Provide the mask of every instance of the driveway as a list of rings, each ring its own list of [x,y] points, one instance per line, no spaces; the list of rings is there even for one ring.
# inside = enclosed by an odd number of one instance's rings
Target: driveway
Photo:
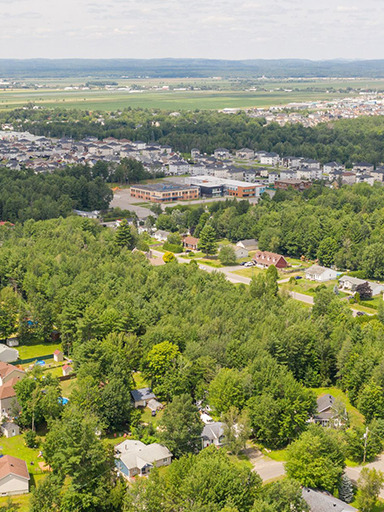
[[[264,455],[258,450],[254,448],[249,447],[243,452],[249,459],[253,467],[253,471],[257,472],[264,482],[266,482],[277,479],[285,475],[284,462],[276,461]]]
[[[357,482],[361,471],[363,467],[366,467],[370,469],[375,469],[384,472],[384,453],[376,457],[375,461],[369,463],[364,466],[350,467],[347,467],[345,471],[346,473],[353,482]],[[384,499],[384,488],[382,488],[379,495],[380,498]]]

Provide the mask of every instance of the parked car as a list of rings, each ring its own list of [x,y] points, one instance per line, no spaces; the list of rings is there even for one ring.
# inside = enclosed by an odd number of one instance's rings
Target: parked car
[[[302,276],[295,276],[295,279],[298,280],[302,279]]]
[[[247,262],[243,265],[246,267],[252,267],[254,266],[254,262],[250,261],[248,262]]]

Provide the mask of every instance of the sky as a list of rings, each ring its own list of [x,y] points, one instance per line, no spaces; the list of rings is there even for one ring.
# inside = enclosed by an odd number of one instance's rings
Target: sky
[[[189,58],[240,59],[306,58],[316,60],[340,58],[355,59],[369,59],[384,58],[384,11],[381,0],[96,0],[0,0],[0,58],[159,58],[166,57]]]

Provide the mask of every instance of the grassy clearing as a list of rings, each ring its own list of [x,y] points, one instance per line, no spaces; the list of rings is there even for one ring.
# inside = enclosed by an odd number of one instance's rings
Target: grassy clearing
[[[339,388],[333,387],[326,388],[325,386],[320,388],[312,388],[317,397],[321,396],[328,393],[336,398],[341,400],[345,405],[347,412],[349,416],[351,427],[355,426],[358,427],[362,426],[364,423],[364,416],[353,406],[351,404],[346,394],[341,390]]]
[[[283,462],[287,461],[287,448],[283,448],[285,449],[275,450],[267,450],[263,449],[263,454],[276,461]]]
[[[19,352],[20,359],[27,359],[35,357],[38,357],[51,354],[57,349],[61,350],[61,343],[44,343],[39,342],[29,345],[22,345],[16,348]]]
[[[266,271],[257,267],[249,267],[247,268],[246,268],[234,271],[233,274],[236,274],[243,277],[251,278],[261,273],[265,273]]]
[[[229,455],[229,458],[233,464],[235,464],[236,467],[241,468],[252,470],[253,466],[248,457],[244,454],[239,454],[238,456],[234,455],[230,454],[232,455]]]
[[[70,395],[76,383],[77,379],[76,376],[75,378],[60,382],[61,387],[63,396],[68,398]]]
[[[142,423],[147,424],[152,424],[155,429],[156,429],[163,416],[164,412],[164,409],[157,412],[156,416],[152,416],[151,411],[150,409],[146,408],[142,410],[141,421]]]
[[[134,374],[133,372],[133,377],[135,388],[136,389],[144,388],[146,387],[150,387],[150,383],[147,381],[142,373],[143,372],[135,372]]]
[[[360,311],[373,315],[377,314],[377,310],[375,309],[373,309],[362,304],[352,303],[354,304],[350,304],[350,308],[355,310]]]

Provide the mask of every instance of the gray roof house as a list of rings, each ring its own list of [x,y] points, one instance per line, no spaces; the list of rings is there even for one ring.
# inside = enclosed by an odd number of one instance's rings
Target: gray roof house
[[[346,275],[339,279],[339,284],[341,288],[352,291],[352,292],[356,291],[357,286],[368,282],[372,291],[372,296],[378,295],[384,292],[384,285],[370,281]]]
[[[7,363],[17,361],[19,358],[19,354],[18,350],[15,349],[3,344],[0,344],[0,361],[3,362]]]
[[[255,239],[248,239],[237,242],[236,246],[241,247],[248,250],[249,251],[253,251],[258,249],[258,241]]]
[[[224,423],[220,422],[214,422],[205,425],[202,432],[201,436],[202,442],[202,447],[204,448],[214,443],[216,446],[221,446],[224,441]]]
[[[331,394],[326,394],[317,398],[317,412],[313,417],[311,421],[318,424],[322,426],[328,426],[329,422],[333,419],[340,425],[343,423],[343,419],[336,416],[335,399]],[[345,411],[345,419],[347,418],[346,409]]]
[[[20,429],[18,425],[12,422],[6,422],[1,425],[0,429],[3,435],[7,438],[13,437],[19,435],[20,433]]]
[[[147,406],[149,401],[157,398],[150,388],[140,388],[142,389],[131,390],[131,394],[134,404],[135,408],[140,407],[145,407]]]
[[[148,474],[150,470],[154,467],[166,466],[170,464],[172,459],[172,454],[166,447],[156,443],[146,445],[140,441],[136,440],[126,440],[115,446],[115,461],[116,467],[125,477],[130,478],[137,476],[144,476]]]
[[[310,512],[358,512],[358,510],[350,505],[334,497],[333,495],[325,493],[312,489],[304,487],[302,490],[302,496],[310,508]]]

